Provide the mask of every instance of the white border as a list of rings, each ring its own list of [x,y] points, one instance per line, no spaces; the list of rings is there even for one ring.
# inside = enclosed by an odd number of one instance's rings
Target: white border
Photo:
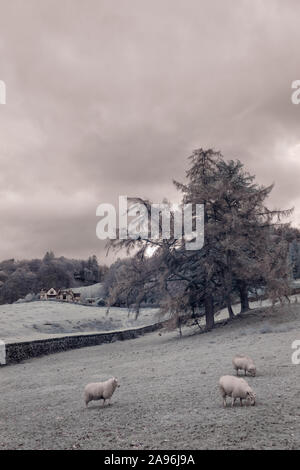
[[[0,341],[0,365],[5,365],[6,363],[6,349],[5,342],[1,340]]]

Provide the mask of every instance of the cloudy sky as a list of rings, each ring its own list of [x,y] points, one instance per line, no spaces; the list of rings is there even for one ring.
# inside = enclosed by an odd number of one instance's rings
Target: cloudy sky
[[[188,157],[196,147],[213,147],[222,151],[226,158],[239,158],[262,184],[276,183],[269,205],[285,208],[295,206],[293,223],[300,227],[300,107],[291,103],[291,82],[300,78],[300,2],[296,0],[72,0],[0,0],[0,79],[6,82],[8,104],[0,106],[0,259],[41,257],[50,248],[58,255],[86,257],[94,252],[103,262],[103,246],[96,236],[96,206],[102,202],[116,203],[119,195],[148,197],[159,203],[165,195],[172,200],[178,199],[171,178],[183,179]]]

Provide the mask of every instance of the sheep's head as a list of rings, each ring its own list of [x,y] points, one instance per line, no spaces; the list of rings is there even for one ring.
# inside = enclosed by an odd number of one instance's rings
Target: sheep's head
[[[251,375],[252,376],[256,376],[256,367],[253,365],[251,365],[248,369],[248,371]]]
[[[252,390],[248,390],[247,393],[247,402],[249,399],[250,405],[254,406],[256,401],[256,395]]]
[[[113,377],[113,381],[114,385],[115,388],[120,387],[120,385],[117,378]]]

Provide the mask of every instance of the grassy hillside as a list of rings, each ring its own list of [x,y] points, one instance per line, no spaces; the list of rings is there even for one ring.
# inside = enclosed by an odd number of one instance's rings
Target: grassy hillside
[[[300,339],[300,308],[298,304],[271,309],[262,308],[239,317],[222,327],[201,335],[184,336],[180,341],[176,332],[161,334],[155,333],[130,341],[114,343],[56,354],[1,369],[0,396],[0,449],[73,449],[208,449],[295,449],[300,447],[299,406],[300,394],[299,387],[300,367],[291,363],[291,344],[296,338]],[[217,381],[222,374],[233,374],[231,359],[237,353],[246,353],[253,357],[258,369],[257,377],[246,378],[257,394],[257,405],[253,407],[238,406],[223,409]],[[92,402],[89,409],[85,409],[82,394],[83,388],[86,383],[105,379],[117,375],[122,386],[115,393],[112,406],[102,408],[99,402]]]
[[[153,309],[142,309],[137,322],[133,313],[129,314],[127,309],[123,308],[111,308],[108,314],[106,307],[97,307],[68,303],[52,301],[36,301],[36,302],[8,304],[0,305],[0,338],[6,342],[25,341],[32,339],[48,338],[53,336],[84,332],[104,331],[128,328],[135,326],[149,325],[158,321],[155,317],[157,310]]]

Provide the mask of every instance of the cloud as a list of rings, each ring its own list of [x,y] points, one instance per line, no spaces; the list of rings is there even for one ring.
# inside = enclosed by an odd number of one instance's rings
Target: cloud
[[[227,158],[239,158],[262,185],[276,182],[269,204],[284,207],[297,206],[300,195],[299,182],[299,133],[300,107],[291,104],[291,82],[299,78],[300,62],[298,50],[300,32],[298,22],[300,7],[299,1],[266,0],[217,1],[141,0],[90,0],[83,2],[76,0],[29,0],[25,2],[16,0],[1,5],[0,28],[1,79],[5,81],[7,88],[7,104],[0,107],[0,213],[1,217],[0,258],[41,256],[48,249],[70,256],[86,256],[94,252],[103,259],[103,246],[95,235],[97,205],[102,202],[116,203],[120,194],[147,197],[158,203],[165,195],[171,200],[178,197],[172,183],[173,178],[183,180],[189,155],[199,146],[220,149]],[[293,222],[299,225],[300,213],[296,209]]]

